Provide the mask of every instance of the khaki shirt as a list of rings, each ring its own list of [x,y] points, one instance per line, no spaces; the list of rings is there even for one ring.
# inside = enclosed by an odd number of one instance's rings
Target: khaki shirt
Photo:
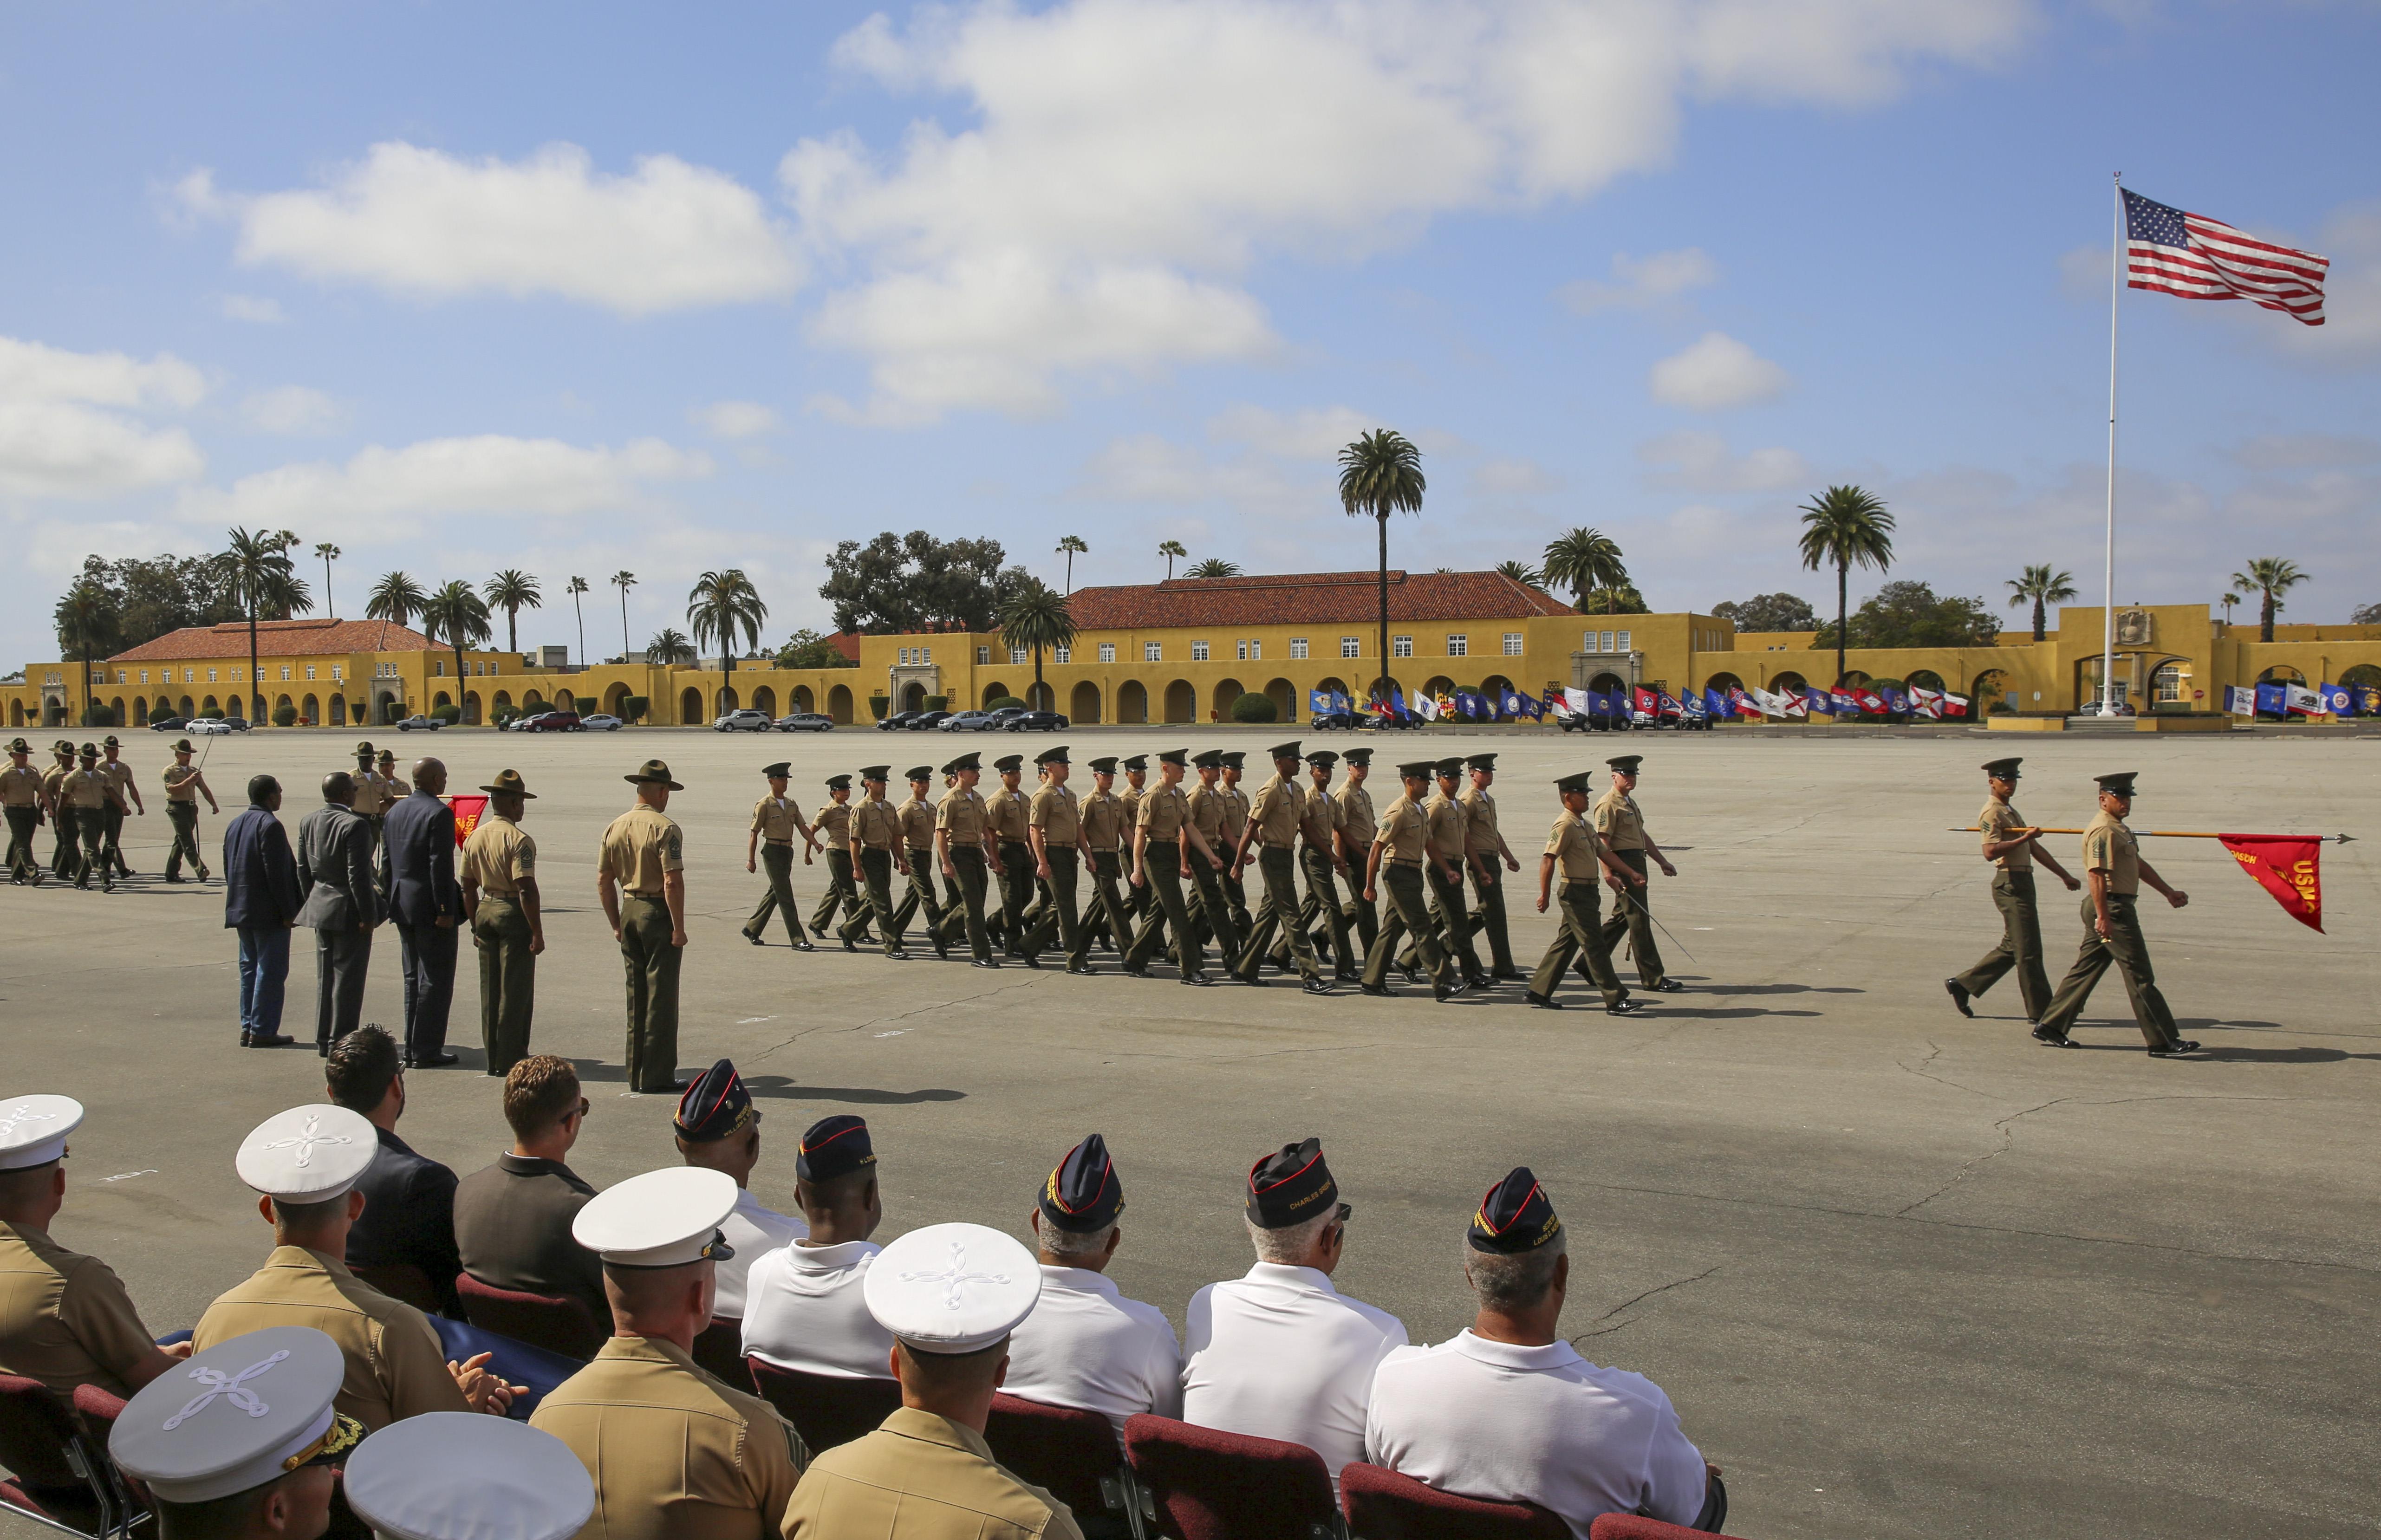
[[[1124,790],[1116,793],[1125,809],[1125,823],[1127,827],[1137,827],[1140,803],[1147,793],[1148,788],[1133,788],[1128,783]]]
[[[826,849],[849,849],[849,827],[854,809],[849,801],[839,804],[830,801],[820,808],[813,827]]]
[[[801,813],[794,799],[765,796],[755,803],[749,831],[759,833],[767,843],[789,844],[797,837]]]
[[[513,822],[491,811],[485,812],[462,848],[460,880],[476,885],[486,896],[517,898],[524,882],[535,876],[536,849],[534,839]]]
[[[334,1406],[372,1432],[404,1418],[434,1412],[468,1412],[470,1408],[448,1371],[441,1340],[423,1314],[413,1306],[390,1298],[357,1279],[341,1262],[300,1247],[280,1246],[253,1277],[218,1297],[201,1317],[193,1332],[193,1351],[201,1351],[238,1336],[272,1326],[302,1325],[323,1331],[338,1344],[346,1359],[346,1375]]]
[[[1181,832],[1190,818],[1188,797],[1178,786],[1173,788],[1151,788],[1140,799],[1136,815],[1136,827],[1147,830],[1147,841],[1158,843],[1182,843]]]
[[[1250,797],[1236,786],[1219,787],[1219,792],[1224,801],[1223,833],[1227,841],[1236,847],[1248,821],[1250,807]]]
[[[932,849],[935,817],[934,806],[921,796],[913,796],[898,805],[897,809],[905,841],[913,851]]]
[[[134,776],[131,767],[120,760],[111,761],[103,759],[97,767],[119,803],[128,808],[129,801],[127,791],[133,784]]]
[[[24,766],[10,765],[0,769],[0,805],[14,807],[30,807],[39,805],[42,800],[43,777],[39,771],[29,764]]]
[[[1095,790],[1079,802],[1080,835],[1082,849],[1095,851],[1114,851],[1118,849],[1129,818],[1123,800],[1112,791],[1104,792]]]
[[[107,777],[97,767],[88,771],[78,769],[61,777],[59,791],[62,804],[83,810],[100,810],[114,801]]]
[[[1988,801],[1978,817],[1982,846],[1986,848],[2011,837],[2014,830],[2029,826],[2011,804],[1995,798]],[[2030,841],[1995,860],[1994,864],[2000,870],[2009,872],[2031,872],[2033,866]]]
[[[986,824],[995,839],[1000,843],[1026,843],[1031,802],[1022,791],[1010,791],[1004,787],[986,797]]]
[[[1277,773],[1257,791],[1251,809],[1250,819],[1258,825],[1258,841],[1266,848],[1287,849],[1293,846],[1304,806],[1304,793],[1299,786]]]
[[[641,803],[616,818],[607,827],[599,844],[598,875],[612,875],[628,893],[650,898],[662,896],[665,874],[682,872],[682,836],[678,825],[660,811]]]
[[[367,770],[351,773],[356,790],[352,810],[360,815],[370,818],[380,818],[391,803],[388,782],[375,772]]]
[[[81,1384],[92,1384],[120,1398],[132,1395],[128,1374],[157,1349],[121,1282],[104,1262],[65,1250],[41,1229],[0,1222],[0,1372],[38,1380],[65,1399]]]
[[[1082,822],[1077,796],[1064,786],[1048,785],[1042,788],[1031,798],[1029,814],[1030,826],[1042,830],[1045,848],[1081,848]]]
[[[584,1462],[595,1483],[595,1512],[577,1540],[774,1540],[808,1457],[797,1434],[765,1401],[726,1386],[701,1369],[675,1344],[660,1339],[617,1336],[608,1338],[591,1363],[544,1396],[529,1424],[559,1438]]]
[[[900,815],[890,801],[868,801],[850,810],[848,825],[849,849],[855,852],[863,848],[890,851],[903,838],[903,826]]]
[[[1564,808],[1554,821],[1545,854],[1557,857],[1564,883],[1593,883],[1599,875],[1601,839],[1584,818]]]
[[[1377,826],[1371,795],[1367,788],[1350,783],[1343,785],[1334,797],[1341,811],[1340,822],[1347,842],[1353,848],[1371,844]]]
[[[1382,814],[1373,843],[1387,848],[1383,861],[1393,864],[1420,867],[1426,859],[1425,843],[1428,837],[1428,821],[1421,805],[1403,793]]]
[[[1497,822],[1497,811],[1491,794],[1473,787],[1466,787],[1458,798],[1466,817],[1466,853],[1490,859],[1497,855],[1501,840]]]
[[[1457,801],[1435,789],[1421,808],[1428,822],[1430,838],[1445,860],[1460,871],[1468,847],[1466,809]]]
[[[894,1411],[875,1431],[820,1454],[804,1475],[784,1517],[783,1540],[1081,1540],[1081,1531],[1065,1506],[1043,1488],[1030,1485],[997,1464],[982,1435],[928,1412],[906,1407]]]
[[[955,787],[943,798],[936,810],[936,829],[947,834],[952,849],[983,846],[987,825],[984,801],[981,794],[967,788]]]
[[[54,808],[62,806],[61,798],[62,784],[71,769],[70,765],[55,764],[41,773],[41,780],[43,795],[49,805]]]
[[[1337,832],[1344,821],[1344,811],[1327,791],[1317,792],[1309,788],[1300,823],[1300,833],[1307,848],[1329,856],[1337,854]]]
[[[2139,865],[2136,836],[2119,820],[2103,809],[2086,827],[2082,839],[2082,857],[2086,870],[2108,873],[2107,892],[2118,896],[2136,896],[2139,888]]]
[[[1188,788],[1186,801],[1191,822],[1213,850],[1223,853],[1225,803],[1221,787],[1211,788],[1203,783]]]
[[[202,775],[196,765],[184,765],[177,764],[165,766],[162,776],[168,801],[196,802],[198,797],[197,785]]]
[[[1615,850],[1642,850],[1645,847],[1641,813],[1632,797],[1620,791],[1618,787],[1610,787],[1593,805],[1591,814],[1596,830],[1603,837],[1607,847]]]

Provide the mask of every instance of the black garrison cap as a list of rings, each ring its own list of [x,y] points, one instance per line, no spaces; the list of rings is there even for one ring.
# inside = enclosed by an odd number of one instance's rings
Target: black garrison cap
[[[807,1181],[825,1181],[863,1168],[876,1162],[865,1120],[852,1114],[834,1115],[813,1124],[801,1138],[796,1159],[797,1177]]]
[[[1068,1152],[1046,1179],[1038,1203],[1044,1220],[1061,1230],[1076,1233],[1094,1233],[1114,1223],[1126,1206],[1113,1162],[1102,1135],[1093,1132]]]
[[[679,1134],[691,1143],[718,1142],[751,1126],[760,1117],[731,1060],[722,1057],[690,1085],[681,1097],[673,1121]]]
[[[1288,1144],[1256,1162],[1249,1173],[1246,1214],[1251,1220],[1264,1228],[1284,1228],[1330,1212],[1337,1198],[1337,1189],[1322,1154],[1319,1139]]]
[[[1528,1167],[1517,1167],[1486,1193],[1469,1228],[1466,1241],[1472,1251],[1518,1255],[1538,1250],[1554,1241],[1561,1234],[1562,1225],[1539,1182]]]

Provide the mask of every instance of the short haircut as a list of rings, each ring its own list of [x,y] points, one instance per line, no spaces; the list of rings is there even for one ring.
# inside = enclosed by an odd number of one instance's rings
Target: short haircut
[[[324,776],[321,792],[327,802],[348,802],[356,793],[355,781],[347,771],[336,771]]]
[[[1465,1244],[1462,1254],[1467,1277],[1484,1307],[1503,1312],[1532,1308],[1543,1302],[1553,1284],[1558,1261],[1567,1250],[1567,1236],[1558,1233],[1550,1243],[1525,1253],[1502,1253],[1483,1252]]]
[[[246,789],[250,805],[263,805],[267,798],[280,792],[281,788],[276,778],[269,775],[261,774],[250,779]]]
[[[1039,1249],[1053,1255],[1068,1257],[1097,1256],[1104,1252],[1117,1226],[1112,1223],[1091,1231],[1068,1231],[1050,1223],[1045,1213],[1038,1236]]]
[[[948,1354],[916,1350],[896,1338],[896,1344],[902,1368],[901,1380],[928,1394],[959,1393],[989,1387],[1011,1342],[1006,1335],[995,1343],[973,1352]]]
[[[402,1069],[397,1040],[384,1027],[370,1023],[344,1036],[330,1049],[326,1069],[327,1087],[334,1104],[365,1116],[379,1106]]]
[[[1337,1221],[1337,1206],[1322,1214],[1288,1226],[1273,1228],[1264,1228],[1243,1216],[1258,1259],[1263,1262],[1286,1265],[1296,1265],[1303,1262],[1325,1229]]]
[[[310,1229],[334,1216],[335,1212],[344,1212],[348,1193],[345,1191],[334,1198],[302,1204],[274,1197],[272,1201],[276,1225],[294,1229]]]
[[[39,1165],[0,1171],[0,1202],[10,1204],[37,1200],[46,1195],[58,1167],[58,1161],[55,1159]]]
[[[867,1189],[876,1179],[877,1167],[872,1164],[823,1179],[804,1178],[797,1179],[798,1199],[808,1198],[808,1207],[832,1209],[861,1202]]]
[[[253,1487],[201,1502],[184,1502],[158,1499],[154,1503],[161,1540],[239,1540],[255,1527],[271,1493],[296,1473],[288,1473]]]
[[[540,1054],[519,1060],[506,1076],[503,1105],[505,1118],[517,1137],[527,1138],[540,1134],[576,1110],[580,1095],[580,1085],[573,1065],[557,1056]]]

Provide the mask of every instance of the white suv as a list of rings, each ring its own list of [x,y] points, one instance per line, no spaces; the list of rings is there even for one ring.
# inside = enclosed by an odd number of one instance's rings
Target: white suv
[[[714,731],[746,731],[763,732],[771,730],[774,725],[773,720],[767,714],[754,708],[743,708],[718,717],[714,724]]]

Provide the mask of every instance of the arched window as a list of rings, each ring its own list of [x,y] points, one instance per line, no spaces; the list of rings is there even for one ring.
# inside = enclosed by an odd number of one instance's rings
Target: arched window
[[[1211,705],[1216,719],[1227,719],[1234,703],[1247,689],[1238,678],[1227,678],[1215,685],[1211,695]]]
[[[1705,682],[1705,689],[1718,691],[1724,698],[1731,690],[1740,690],[1743,687],[1740,678],[1732,672],[1722,671],[1712,675]]]
[[[1005,683],[995,681],[985,685],[980,698],[980,709],[988,707],[993,701],[1011,696],[1010,691]]]
[[[679,725],[703,725],[702,695],[698,688],[689,686],[682,690],[679,703]]]

